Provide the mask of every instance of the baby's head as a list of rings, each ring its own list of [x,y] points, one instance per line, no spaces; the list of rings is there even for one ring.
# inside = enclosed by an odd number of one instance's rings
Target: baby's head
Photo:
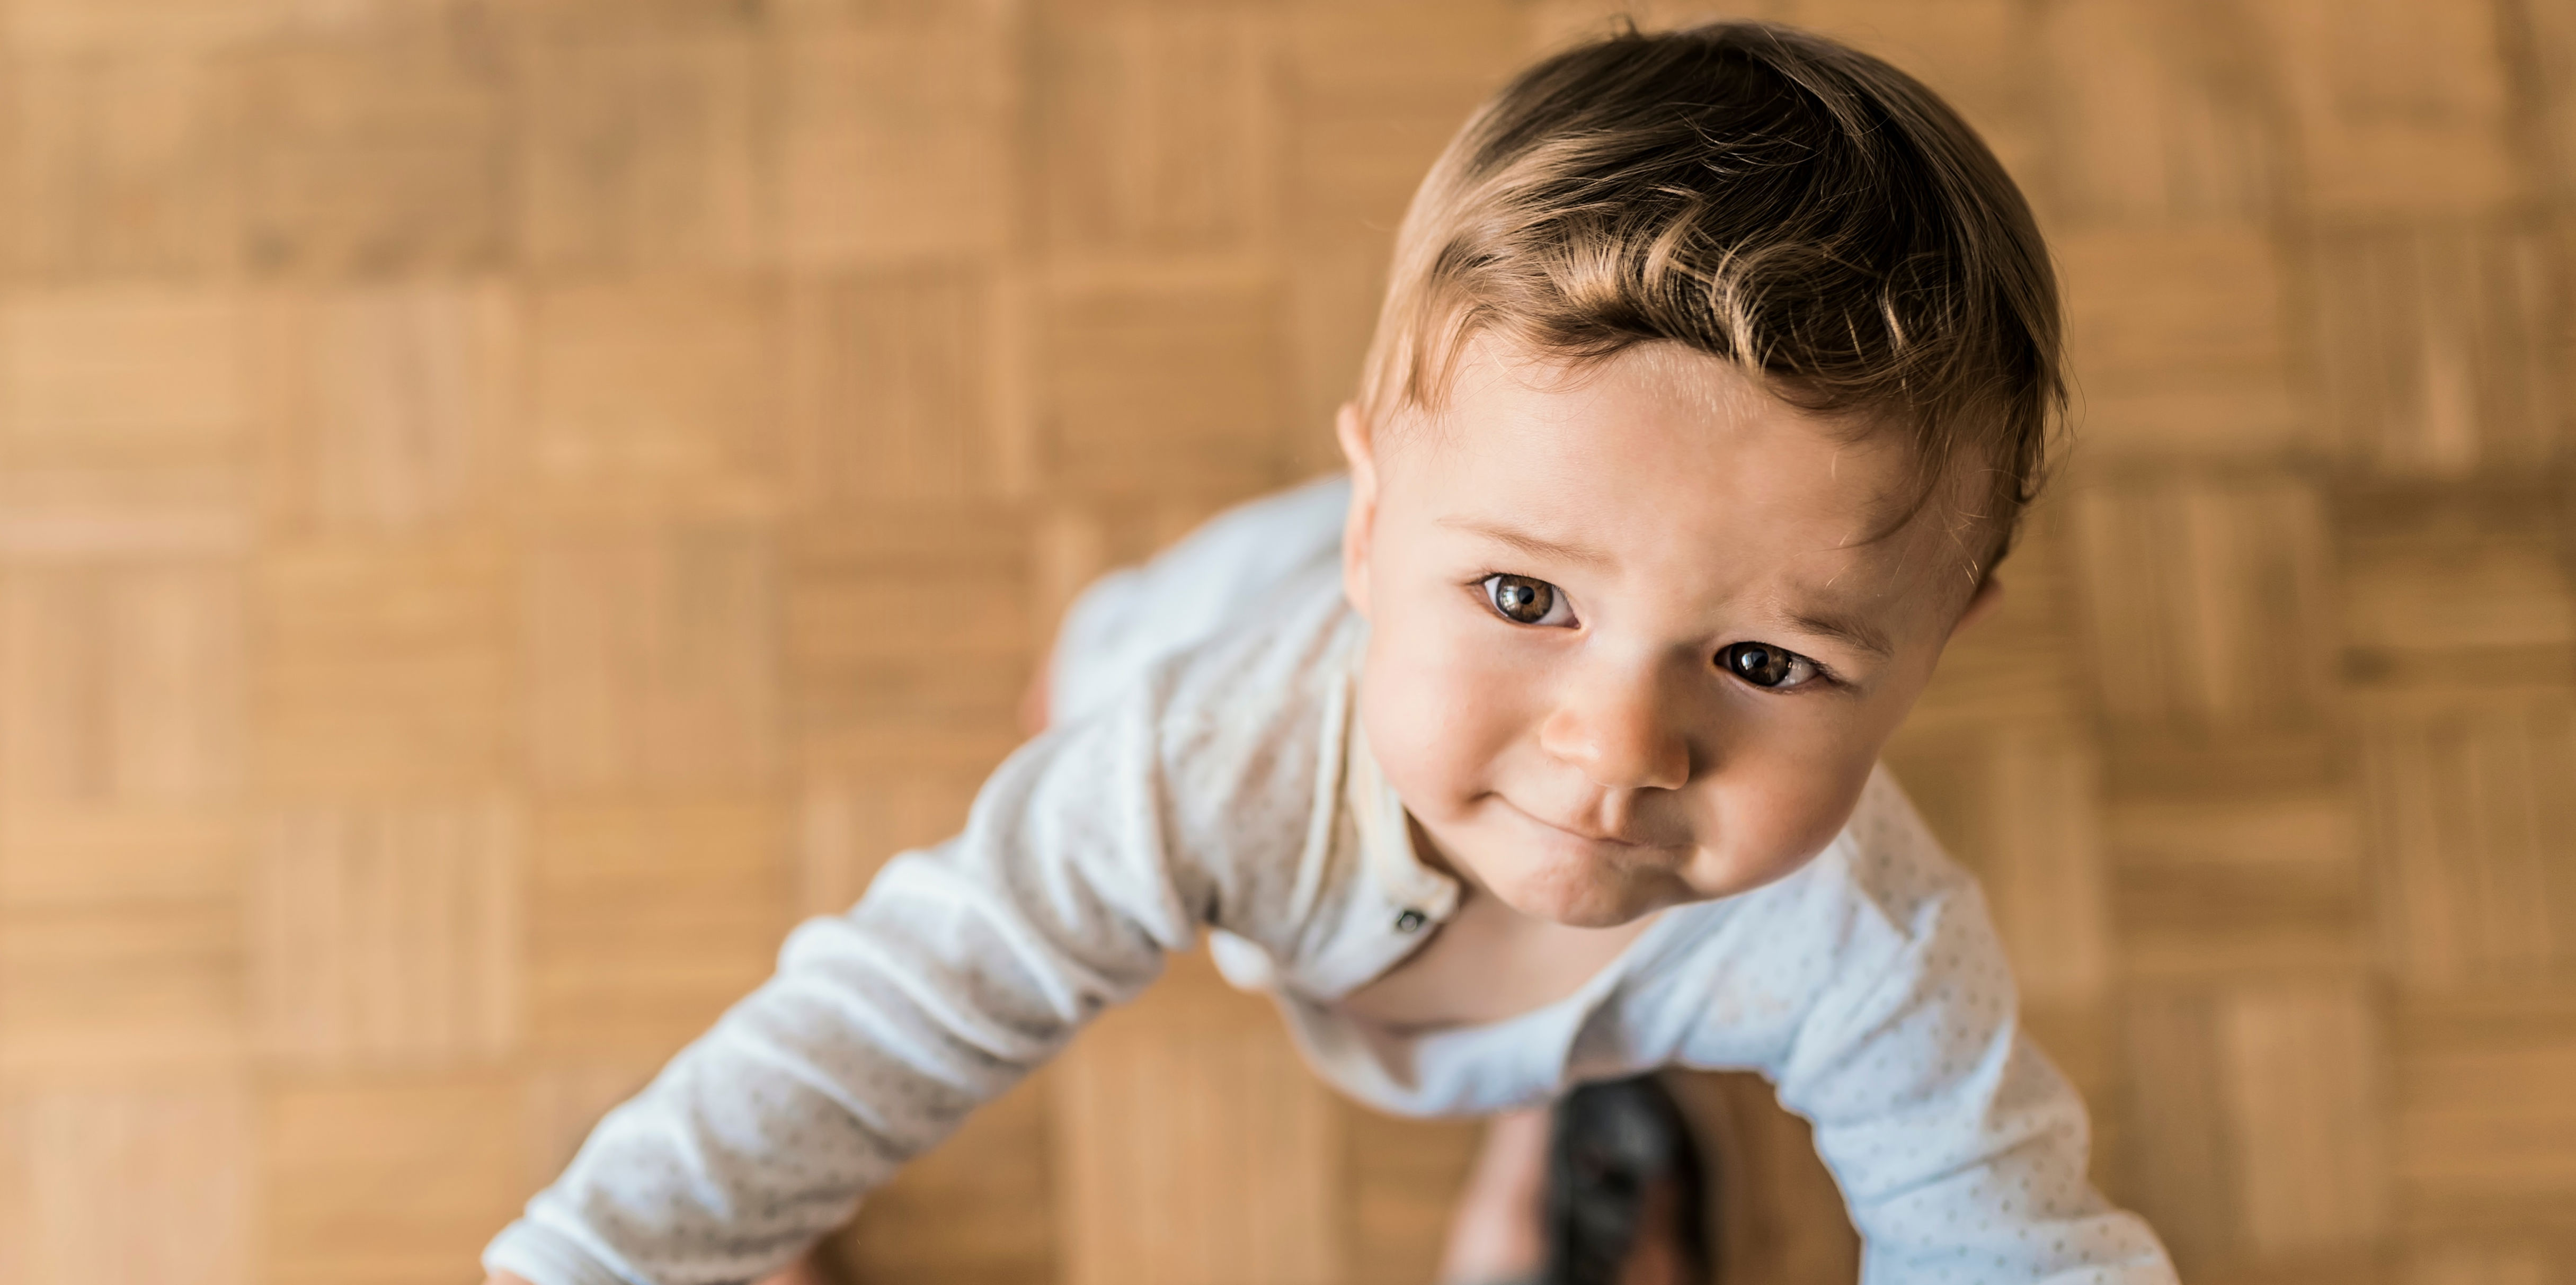
[[[2044,442],[2063,400],[2056,287],[2035,223],[2013,183],[1971,130],[1924,86],[1879,61],[1803,32],[1729,23],[1658,35],[1624,34],[1541,62],[1477,112],[1430,173],[1405,220],[1361,396],[1341,414],[1356,494],[1345,552],[1348,593],[1373,625],[1360,697],[1372,750],[1441,859],[1521,912],[1575,925],[1610,926],[1667,905],[1736,893],[1787,874],[1819,852],[1846,822],[1880,749],[1928,681],[1947,638],[1996,599],[1992,570],[2039,478]]]

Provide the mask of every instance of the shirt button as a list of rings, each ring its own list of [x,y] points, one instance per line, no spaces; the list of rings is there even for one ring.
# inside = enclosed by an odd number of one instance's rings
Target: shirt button
[[[1418,909],[1407,908],[1397,916],[1394,926],[1399,933],[1410,934],[1422,929],[1428,918]]]

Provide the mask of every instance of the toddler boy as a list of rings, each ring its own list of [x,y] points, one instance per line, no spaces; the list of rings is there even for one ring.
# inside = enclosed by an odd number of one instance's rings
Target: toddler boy
[[[2056,288],[2026,204],[1976,136],[1924,87],[1872,58],[1786,28],[1729,23],[1662,35],[1624,34],[1542,61],[1480,109],[1432,170],[1406,218],[1362,391],[1338,422],[1350,476],[1242,509],[1076,605],[1052,667],[1054,726],[995,772],[957,839],[891,860],[855,909],[799,927],[769,981],[598,1127],[573,1164],[486,1253],[489,1268],[544,1284],[746,1281],[774,1269],[849,1215],[855,1200],[1062,1046],[1086,1019],[1140,991],[1206,928],[1229,977],[1271,993],[1311,1064],[1345,1092],[1397,1113],[1492,1113],[1660,1065],[1760,1069],[1808,1120],[1864,1237],[1868,1282],[2172,1281],[2154,1236],[2088,1188],[2082,1104],[2017,1030],[2014,991],[1981,901],[1874,763],[1957,627],[1996,601],[1992,570],[2033,487],[2061,389]]]

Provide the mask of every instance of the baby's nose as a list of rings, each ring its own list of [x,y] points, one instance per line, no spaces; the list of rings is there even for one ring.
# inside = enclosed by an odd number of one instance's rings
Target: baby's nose
[[[1554,708],[1540,727],[1540,747],[1554,757],[1580,769],[1596,785],[1606,789],[1678,788],[1688,781],[1690,770],[1689,743],[1671,717],[1671,707],[1651,682],[1630,682],[1573,693]]]

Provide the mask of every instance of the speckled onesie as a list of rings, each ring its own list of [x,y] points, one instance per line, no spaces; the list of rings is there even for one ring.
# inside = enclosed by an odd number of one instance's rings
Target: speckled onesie
[[[1795,875],[1739,896],[1672,909],[1578,993],[1510,1020],[1398,1038],[1339,1017],[1334,1001],[1396,965],[1457,907],[1458,886],[1415,859],[1399,801],[1379,776],[1352,709],[1364,625],[1339,595],[1337,551],[1345,488],[1329,481],[1233,510],[1151,565],[1104,580],[1069,615],[1053,669],[1056,728],[1010,757],[981,791],[961,836],[890,861],[854,909],[800,926],[782,949],[779,971],[600,1124],[566,1172],[487,1248],[485,1263],[545,1285],[741,1282],[775,1269],[848,1216],[861,1196],[1064,1045],[1082,1022],[1138,993],[1206,928],[1229,978],[1271,995],[1316,1070],[1362,1101],[1409,1114],[1479,1113],[1548,1099],[1571,1082],[1669,1065],[1760,1070],[1807,1119],[1864,1236],[1867,1283],[2173,1282],[2173,1269],[2147,1226],[2107,1205],[2086,1183],[2087,1117],[2071,1088],[2018,1032],[2015,991],[1976,885],[1944,856],[1883,770],[1833,844]]]

